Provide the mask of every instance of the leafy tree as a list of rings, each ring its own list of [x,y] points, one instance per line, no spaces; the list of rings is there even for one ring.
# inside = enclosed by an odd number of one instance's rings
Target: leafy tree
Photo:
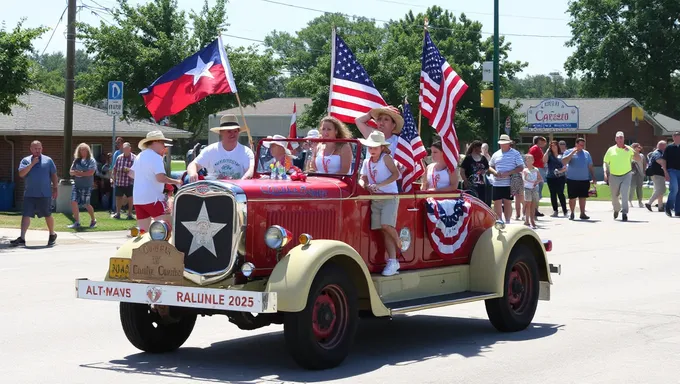
[[[32,84],[30,76],[30,54],[34,52],[32,41],[44,33],[47,29],[42,27],[38,28],[30,28],[22,29],[23,18],[11,32],[7,32],[3,23],[0,33],[0,114],[11,115],[11,109],[13,105],[19,105],[26,106],[19,101],[19,96],[27,93]]]
[[[572,98],[580,96],[581,86],[581,81],[577,78],[565,78],[560,75],[553,76],[543,75],[531,75],[524,78],[516,78],[509,80],[508,84],[501,90],[502,97],[507,98],[541,98],[541,99],[554,97],[561,98]]]
[[[32,73],[35,89],[55,96],[64,97],[65,93],[66,61],[65,55],[61,52],[56,52],[39,55],[35,54],[32,58]],[[76,50],[74,74],[75,76],[75,89],[79,89],[84,85],[80,75],[87,72],[92,62],[92,60],[84,50]]]
[[[206,1],[199,13],[191,12],[188,18],[185,12],[180,11],[176,0],[155,0],[133,7],[125,0],[118,0],[118,7],[112,11],[114,26],[101,22],[99,26],[80,25],[80,32],[88,53],[93,55],[91,70],[81,76],[86,85],[77,92],[77,99],[86,102],[96,102],[106,98],[107,84],[110,80],[124,80],[125,118],[149,119],[150,115],[139,92],[171,68],[215,39],[218,33],[226,29],[226,0],[217,0],[211,8]],[[271,52],[259,53],[254,47],[233,49],[226,46],[227,53],[242,103],[250,104],[260,99],[270,78],[278,74],[278,65]],[[197,136],[203,133],[210,114],[238,105],[233,94],[210,96],[188,107],[183,111],[169,118],[171,123],[181,129],[189,130]],[[192,20],[191,26],[187,20]]]
[[[677,48],[680,44],[680,2],[673,0],[574,0],[568,8],[572,18],[571,25],[573,37],[566,45],[577,48],[564,65],[570,74],[583,71],[584,93],[594,97],[633,97],[642,102],[647,109],[680,118],[678,75],[680,68],[680,56]]]
[[[359,18],[351,20],[340,14],[327,14],[313,20],[295,35],[275,31],[265,39],[265,43],[281,56],[285,67],[291,73],[287,88],[292,95],[313,97],[313,104],[300,119],[301,125],[316,126],[320,118],[327,113],[330,77],[331,30],[334,25],[338,33],[352,50],[364,67],[387,103],[397,106],[402,104],[406,95],[415,115],[417,111],[424,21],[428,17],[431,37],[441,52],[470,87],[459,103],[456,116],[456,127],[460,141],[469,141],[475,138],[488,138],[491,131],[492,111],[480,108],[481,74],[481,62],[491,59],[493,51],[492,38],[482,39],[481,33],[482,25],[467,18],[464,14],[457,18],[451,13],[436,6],[415,16],[411,11],[401,19],[378,27],[371,19]],[[507,61],[510,44],[501,40],[501,75],[505,78],[513,78],[527,64]],[[423,118],[421,135],[426,144],[430,142],[434,131]],[[510,108],[504,108],[503,116],[511,113]],[[514,131],[519,129],[518,121]]]

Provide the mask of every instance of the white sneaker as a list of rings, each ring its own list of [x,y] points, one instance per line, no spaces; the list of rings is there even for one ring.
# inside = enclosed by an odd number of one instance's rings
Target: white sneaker
[[[400,266],[399,262],[395,259],[388,259],[388,261],[382,273],[383,276],[391,276],[397,274],[400,267]]]

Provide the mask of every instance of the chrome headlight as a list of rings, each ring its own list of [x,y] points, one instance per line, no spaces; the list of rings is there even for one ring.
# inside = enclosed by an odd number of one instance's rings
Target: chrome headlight
[[[149,230],[149,234],[152,240],[165,240],[169,239],[170,235],[170,229],[168,224],[162,220],[158,220],[160,221],[155,221],[150,225]]]
[[[284,228],[275,224],[274,226],[269,227],[265,233],[264,239],[267,246],[272,249],[280,249],[284,247],[289,243],[292,238],[291,233]]]

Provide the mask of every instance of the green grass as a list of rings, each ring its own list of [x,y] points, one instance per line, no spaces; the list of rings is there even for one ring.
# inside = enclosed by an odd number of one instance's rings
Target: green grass
[[[182,160],[172,160],[171,166],[171,170],[174,171],[182,171],[186,170],[185,162]]]
[[[591,197],[587,200],[596,201],[611,201],[611,191],[609,185],[598,185],[596,186],[597,190],[597,197]],[[653,188],[643,188],[643,203],[649,200],[653,193]],[[550,192],[548,187],[546,183],[543,188],[542,198],[550,199]],[[565,196],[567,196],[567,191],[565,186]],[[667,190],[666,194],[669,192]],[[634,197],[637,198],[637,195]]]
[[[79,229],[71,229],[66,227],[74,222],[73,218],[71,214],[54,213],[52,215],[55,220],[55,231],[60,232],[68,231],[79,232],[89,232],[116,231],[127,230],[136,225],[136,220],[127,220],[125,214],[121,214],[121,219],[113,219],[107,211],[95,211],[95,217],[98,225],[94,228],[89,228],[90,217],[86,211],[80,211],[80,220],[83,227]],[[0,228],[20,228],[22,216],[21,212],[0,212]],[[48,230],[44,218],[32,218],[29,229]]]

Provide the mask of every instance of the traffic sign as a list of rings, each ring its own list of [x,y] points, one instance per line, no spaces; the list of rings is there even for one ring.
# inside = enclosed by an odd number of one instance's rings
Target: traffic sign
[[[123,81],[109,81],[108,86],[107,109],[107,114],[110,116],[119,116],[123,114]]]
[[[505,131],[509,136],[511,129],[511,118],[509,115],[506,119],[505,124]]]

